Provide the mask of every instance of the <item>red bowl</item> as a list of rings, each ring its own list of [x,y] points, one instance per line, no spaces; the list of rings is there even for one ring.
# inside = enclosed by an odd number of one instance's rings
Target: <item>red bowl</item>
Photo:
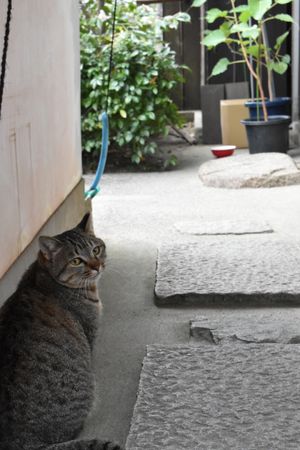
[[[236,146],[233,146],[226,145],[222,146],[218,146],[211,148],[211,150],[214,156],[215,156],[218,158],[229,156],[231,156],[236,148]]]

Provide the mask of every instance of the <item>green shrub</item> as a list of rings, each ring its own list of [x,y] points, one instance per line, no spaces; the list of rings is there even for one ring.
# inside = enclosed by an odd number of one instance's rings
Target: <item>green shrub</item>
[[[160,18],[152,7],[143,5],[138,6],[134,0],[119,0],[117,10],[113,62],[107,109],[110,121],[110,146],[129,157],[133,163],[146,162],[149,155],[155,154],[157,147],[151,138],[168,132],[168,125],[181,125],[181,120],[176,106],[170,98],[170,93],[177,83],[183,82],[182,67],[175,63],[175,54],[163,40],[163,32],[177,28],[180,21],[189,21],[189,14],[181,13]],[[82,2],[81,15],[81,36],[82,124],[83,150],[87,152],[99,152],[101,137],[101,129],[100,116],[106,105],[113,5],[111,0],[106,1],[103,10],[99,11],[99,0],[86,0]],[[175,159],[170,158],[170,163],[175,163]]]

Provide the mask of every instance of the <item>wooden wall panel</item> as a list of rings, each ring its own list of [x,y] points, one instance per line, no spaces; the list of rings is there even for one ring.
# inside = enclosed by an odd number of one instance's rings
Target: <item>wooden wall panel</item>
[[[0,192],[1,214],[0,226],[1,230],[0,239],[1,256],[0,261],[0,273],[3,274],[5,270],[16,258],[21,251],[20,238],[20,221],[19,198],[15,142],[15,136],[13,131],[11,131],[9,121],[2,120],[0,126]]]
[[[183,64],[182,30],[182,26],[180,23],[178,30],[171,30],[163,34],[165,41],[170,43],[171,48],[176,52],[176,60],[177,64]],[[172,1],[174,2],[163,3],[163,16],[173,15],[181,11],[181,1]],[[184,89],[183,85],[181,83],[177,85],[172,94],[172,98],[180,109],[184,108],[183,104],[184,93],[183,95]]]
[[[16,258],[32,240],[36,234],[80,180],[81,176],[80,109],[79,24],[79,9],[77,0],[23,0],[14,3],[8,54],[6,81],[3,103],[2,119],[0,125],[0,205],[2,213],[0,224],[0,244],[1,248],[0,269],[0,277],[5,272]],[[4,18],[6,14],[7,0],[0,2],[0,48],[2,52]]]
[[[174,90],[172,97],[179,108],[183,110],[195,110],[200,109],[201,105],[200,90],[200,72],[201,68],[200,55],[200,12],[199,8],[191,8],[192,0],[181,0],[163,4],[163,16],[172,15],[180,11],[189,13],[191,17],[191,23],[183,23],[179,25],[178,30],[172,30],[164,34],[165,41],[170,43],[171,47],[176,53],[176,60],[178,64],[187,65],[191,70],[190,72],[185,70],[182,72],[186,80],[184,84],[179,84]]]
[[[200,8],[191,8],[192,0],[182,0],[169,3],[163,3],[163,9],[164,15],[173,14],[179,11],[188,11],[191,16],[191,24],[181,24],[178,30],[173,30],[165,34],[165,40],[170,43],[172,48],[176,51],[178,63],[188,65],[191,69],[191,73],[184,73],[187,82],[182,86],[177,86],[173,94],[173,98],[180,109],[201,109],[200,89],[201,83],[201,71],[203,71],[205,80],[204,84],[220,84],[236,82],[248,82],[250,78],[245,66],[241,64],[232,65],[226,72],[215,77],[209,78],[213,68],[220,58],[227,57],[231,60],[235,58],[224,44],[211,51],[205,50],[205,67],[201,67],[200,46],[201,25]],[[291,73],[289,69],[282,77],[274,73],[275,90],[277,96],[291,96]],[[267,27],[270,42],[273,46],[277,36],[290,29],[290,23],[275,21],[271,21]],[[206,9],[217,8],[228,8],[228,0],[210,0],[206,5]],[[274,9],[274,13],[291,13],[291,4],[279,5]],[[283,52],[291,53],[291,40],[289,37],[285,42],[282,48]],[[267,93],[267,81],[266,76],[263,76],[263,83]],[[217,22],[212,25],[204,25],[210,29],[215,29]],[[242,5],[242,0],[238,0],[237,3]]]
[[[191,23],[182,24],[182,36],[183,58],[183,63],[191,68],[191,72],[185,71],[184,74],[186,81],[183,86],[183,109],[188,110],[199,110],[201,107],[200,89],[201,83],[200,77],[201,77],[201,51],[200,42],[201,38],[200,27],[200,9],[191,7],[193,0],[185,0],[182,5],[182,9],[189,12],[191,19]]]
[[[248,71],[243,64],[232,65],[226,72],[209,79],[208,78],[214,66],[221,57],[227,57],[232,60],[233,56],[224,44],[211,51],[206,51],[206,74],[207,84],[212,84],[249,81],[250,77]],[[280,76],[274,73],[275,92],[277,96],[291,96],[291,74],[289,69],[285,74]],[[273,46],[277,37],[286,31],[291,28],[290,23],[277,21],[273,21],[268,24],[267,29],[270,45]],[[223,7],[227,8],[228,4],[227,0],[210,0],[208,5],[209,9],[214,7],[222,9]],[[291,13],[291,7],[290,3],[285,5],[278,5],[273,9],[272,14],[283,13]],[[282,48],[283,55],[286,52],[290,53],[291,41],[291,35],[285,42]],[[267,92],[267,78],[265,72],[263,78],[263,83],[266,94]],[[207,28],[214,29],[217,22]],[[244,2],[240,1],[241,5]]]

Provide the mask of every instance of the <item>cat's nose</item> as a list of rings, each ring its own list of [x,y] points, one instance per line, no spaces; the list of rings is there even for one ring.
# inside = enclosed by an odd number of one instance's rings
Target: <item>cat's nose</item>
[[[93,271],[99,272],[100,265],[99,261],[95,260],[97,261],[91,261],[89,264],[90,269]]]

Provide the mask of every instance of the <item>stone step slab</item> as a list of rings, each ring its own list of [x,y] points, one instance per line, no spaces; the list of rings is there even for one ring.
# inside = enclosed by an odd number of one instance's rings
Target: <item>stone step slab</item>
[[[144,361],[140,381],[138,396],[126,445],[127,450],[250,450],[300,450],[300,370],[300,346],[273,344],[249,344],[233,346],[203,346],[199,347],[177,346],[149,346]]]
[[[300,344],[300,311],[287,314],[281,313],[273,313],[270,311],[262,313],[257,312],[254,317],[248,317],[246,310],[242,315],[228,315],[217,318],[211,318],[200,316],[190,320],[190,335],[195,342],[215,344],[239,343],[256,343],[260,344],[271,343],[294,344]]]
[[[284,241],[262,237],[246,237],[226,236],[226,238],[216,237],[201,238],[196,241],[191,241],[168,244],[163,244],[158,253],[155,290],[156,302],[158,306],[173,304],[187,305],[191,304],[204,305],[250,305],[300,304],[300,242]]]
[[[231,219],[208,220],[205,218],[199,218],[198,220],[177,222],[174,226],[176,230],[183,234],[196,235],[217,235],[238,234],[236,235],[249,234],[270,233],[274,231],[271,226],[264,220],[240,219],[231,218]]]
[[[296,184],[300,184],[300,171],[291,157],[285,154],[275,153],[262,153],[251,155],[247,154],[234,156],[207,161],[200,166],[199,175],[201,182],[206,186],[210,187],[238,189],[239,188],[261,188],[283,186]]]

